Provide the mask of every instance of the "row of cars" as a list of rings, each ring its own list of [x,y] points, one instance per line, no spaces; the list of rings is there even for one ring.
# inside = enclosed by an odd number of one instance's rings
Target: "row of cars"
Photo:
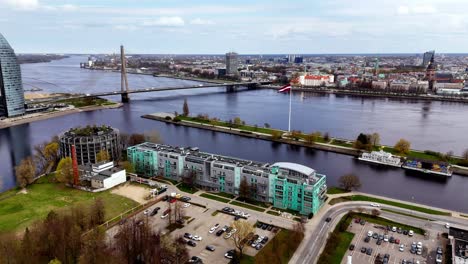
[[[222,210],[223,213],[234,215],[234,220],[237,220],[241,218],[247,219],[250,215],[251,214],[240,211],[234,209],[229,207],[224,207]]]
[[[222,228],[218,230],[218,229],[220,226],[218,223],[216,224],[210,228],[209,233],[211,234],[215,232],[216,230],[216,236],[218,236],[218,237],[225,233],[226,233],[224,237],[226,239],[230,238],[233,234],[237,232],[237,229],[230,227],[226,225]]]
[[[270,225],[259,221],[256,223],[256,227],[262,229],[262,230],[266,230],[271,231],[275,233],[279,230],[279,228],[273,225]]]

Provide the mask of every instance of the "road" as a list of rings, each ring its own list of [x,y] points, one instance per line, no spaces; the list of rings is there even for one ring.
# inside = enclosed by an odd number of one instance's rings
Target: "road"
[[[319,214],[314,217],[306,226],[306,235],[303,241],[291,259],[289,263],[304,263],[302,264],[316,263],[326,243],[328,235],[335,227],[343,215],[351,210],[359,208],[372,209],[376,207],[371,207],[369,202],[345,202],[336,204],[332,206],[326,205]],[[468,220],[446,216],[441,216],[431,215],[388,205],[383,205],[380,207],[400,212],[431,219],[432,221],[425,220],[390,212],[382,211],[380,216],[397,222],[427,229],[429,228],[439,233],[446,232],[445,223],[449,223],[453,226],[468,226]],[[325,218],[329,217],[333,220],[327,223]]]

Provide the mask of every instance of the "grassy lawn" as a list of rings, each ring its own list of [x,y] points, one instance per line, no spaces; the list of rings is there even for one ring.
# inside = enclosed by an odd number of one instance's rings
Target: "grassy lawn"
[[[18,190],[10,190],[0,195],[0,232],[20,230],[28,226],[37,220],[44,219],[51,210],[61,210],[69,206],[78,205],[88,206],[92,204],[95,198],[102,198],[105,205],[106,215],[106,219],[112,218],[129,209],[139,205],[134,201],[119,195],[112,194],[108,191],[97,193],[91,193],[62,186],[58,184],[45,183],[43,184],[33,184],[27,188],[28,194],[16,194]]]
[[[247,203],[260,207],[267,208],[271,205],[264,202],[258,201],[250,199],[247,199],[239,197],[237,198],[236,199],[236,200]]]
[[[66,100],[58,101],[61,103],[71,104],[72,105],[76,107],[94,106],[105,105],[111,105],[116,104],[105,99],[97,97],[93,97],[91,98],[82,98]]]
[[[375,217],[371,215],[362,213],[352,213],[351,215],[354,217],[358,217],[372,223],[384,226],[390,225],[391,226],[399,227],[403,229],[409,230],[413,230],[415,233],[419,234],[424,235],[425,231],[423,229],[416,227],[408,225],[402,224],[383,218],[379,217]]]
[[[300,216],[300,213],[297,211],[295,211],[291,209],[283,209],[274,207],[271,209],[278,210],[281,212],[286,212],[291,214],[295,216]]]
[[[324,251],[321,254],[317,263],[322,264],[340,264],[343,258],[346,253],[351,242],[355,234],[350,232],[346,231],[353,217],[349,214],[347,214],[342,217],[332,233],[330,235],[326,243]]]
[[[231,199],[235,198],[235,195],[223,192],[219,192],[215,193],[211,193],[211,194],[227,198]]]
[[[257,211],[262,212],[263,212],[265,211],[266,210],[255,206],[250,205],[235,201],[232,201],[230,204],[246,208]]]
[[[424,213],[428,214],[439,215],[443,215],[450,216],[451,214],[452,213],[432,209],[403,203],[377,198],[367,196],[363,195],[352,195],[348,196],[342,197],[332,199],[330,202],[331,205],[342,202],[349,201],[366,201],[380,203],[403,208]]]
[[[419,219],[432,221],[434,220],[422,217],[417,216],[409,213],[400,212],[393,210],[384,208],[380,210],[385,211],[393,213],[407,216]]]
[[[189,117],[179,116],[181,120],[190,121],[200,123],[207,124],[224,127],[229,128],[235,128],[241,130],[253,132],[257,132],[271,135],[275,129],[266,128],[262,127],[258,127],[247,125],[236,125],[228,123],[229,122],[219,121],[207,120],[195,117]]]
[[[242,264],[255,264],[255,257],[244,254],[241,259],[240,262]]]
[[[225,203],[227,203],[230,201],[227,199],[223,198],[213,195],[207,193],[203,193],[199,196],[206,198],[218,201]]]
[[[176,186],[179,190],[180,190],[184,192],[190,193],[192,194],[198,191],[198,189],[194,187],[191,187],[184,183],[181,183]]]
[[[290,259],[294,254],[297,248],[302,240],[298,240],[290,239],[293,235],[291,230],[283,229],[276,234],[270,242],[268,242],[264,248],[255,256],[255,260],[261,263],[267,263],[263,261],[273,261],[269,264],[284,263],[288,263]],[[272,259],[271,256],[277,257]],[[244,263],[249,263],[248,261]]]
[[[269,210],[268,212],[267,210],[267,214],[278,216],[281,215],[281,214],[275,211],[273,211]]]
[[[347,193],[347,191],[338,187],[331,187],[327,189],[327,194],[338,194]]]

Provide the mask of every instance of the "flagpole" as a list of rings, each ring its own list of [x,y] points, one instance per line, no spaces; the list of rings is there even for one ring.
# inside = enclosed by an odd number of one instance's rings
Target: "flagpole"
[[[292,85],[291,88],[289,92],[290,93],[289,108],[289,116],[288,127],[288,131],[291,132],[291,110],[292,94]]]

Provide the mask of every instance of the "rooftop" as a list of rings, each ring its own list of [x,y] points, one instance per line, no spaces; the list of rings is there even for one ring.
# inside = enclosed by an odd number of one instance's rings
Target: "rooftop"
[[[312,175],[315,171],[313,169],[303,165],[295,163],[285,162],[279,162],[275,163],[271,166],[276,166],[278,167],[287,169],[299,172],[306,175]]]
[[[67,135],[84,136],[88,136],[99,135],[109,133],[115,130],[112,127],[104,125],[100,126],[93,125],[93,126],[87,125],[89,126],[83,127],[78,127],[72,128],[68,131],[64,133]]]

